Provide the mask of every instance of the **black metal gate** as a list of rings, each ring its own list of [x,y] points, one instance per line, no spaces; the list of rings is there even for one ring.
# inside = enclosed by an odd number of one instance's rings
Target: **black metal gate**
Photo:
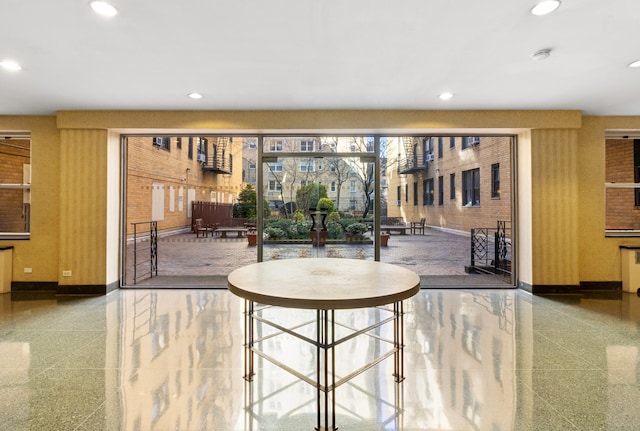
[[[475,270],[490,273],[494,273],[511,274],[512,270],[511,235],[511,228],[510,221],[506,221],[498,220],[496,228],[471,228],[471,268]]]

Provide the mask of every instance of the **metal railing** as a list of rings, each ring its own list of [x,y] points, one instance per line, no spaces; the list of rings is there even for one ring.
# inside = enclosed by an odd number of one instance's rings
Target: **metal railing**
[[[511,274],[512,270],[511,261],[512,257],[511,250],[511,232],[510,221],[506,221],[498,220],[496,228],[471,228],[471,268],[482,272],[493,273]]]
[[[158,262],[157,243],[158,245],[157,221],[141,222],[131,223],[133,226],[133,283],[136,284],[138,280],[154,277],[158,275]],[[142,241],[139,237],[143,238],[149,236],[148,242],[143,245]],[[144,228],[140,225],[148,225],[148,228]],[[148,251],[148,256],[144,254]]]

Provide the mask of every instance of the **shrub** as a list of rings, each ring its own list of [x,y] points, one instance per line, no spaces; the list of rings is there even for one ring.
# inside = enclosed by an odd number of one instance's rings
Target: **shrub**
[[[296,210],[292,217],[292,220],[297,223],[303,222],[305,221],[305,217],[304,212],[300,210]]]
[[[329,213],[333,213],[335,210],[334,204],[332,200],[326,197],[323,197],[319,199],[317,207],[318,209],[327,211]]]
[[[309,238],[310,229],[311,223],[303,219],[303,221],[299,222],[295,222],[290,225],[288,233],[288,237],[291,239],[305,239]]]
[[[279,228],[269,226],[271,227],[267,227],[264,231],[264,234],[270,239],[276,239],[285,237],[285,231]]]
[[[364,223],[354,222],[356,223],[349,224],[345,229],[345,231],[351,233],[355,235],[360,235],[367,231],[367,225],[363,224]]]
[[[327,224],[328,238],[333,239],[338,239],[343,238],[343,229],[339,222],[335,221],[329,221]]]
[[[340,219],[340,215],[339,212],[335,211],[330,213],[329,213],[327,217],[327,222],[330,223],[332,222],[339,223]]]

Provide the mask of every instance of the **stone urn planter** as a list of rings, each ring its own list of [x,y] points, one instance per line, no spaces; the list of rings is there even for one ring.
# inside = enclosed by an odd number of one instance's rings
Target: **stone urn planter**
[[[310,231],[310,236],[312,243],[313,247],[322,247],[326,245],[326,241],[328,236],[328,231],[324,230],[319,230],[321,231]]]
[[[248,247],[249,246],[256,246],[257,244],[257,232],[253,231],[249,232],[247,232]]]
[[[388,242],[390,235],[391,234],[385,233],[381,233],[380,240],[381,246],[385,246],[384,247],[388,246]]]

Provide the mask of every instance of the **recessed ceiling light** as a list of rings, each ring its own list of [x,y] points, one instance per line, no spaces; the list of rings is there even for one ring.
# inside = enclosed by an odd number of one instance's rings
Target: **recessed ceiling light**
[[[118,12],[116,8],[108,2],[100,0],[94,0],[90,2],[91,8],[97,13],[103,16],[110,17],[115,16]]]
[[[439,97],[442,100],[447,100],[451,99],[454,95],[452,93],[448,92],[444,92],[440,94]]]
[[[11,71],[18,71],[22,69],[22,68],[17,62],[10,60],[2,60],[4,61],[0,61],[0,67],[1,67],[6,70]]]
[[[188,98],[189,97],[193,99],[199,99],[203,98],[203,95],[199,93],[195,92],[188,94]]]
[[[560,0],[543,0],[534,6],[531,10],[532,15],[540,16],[548,14],[556,10],[560,6],[561,2]]]
[[[640,60],[636,60],[638,61],[635,61],[629,64],[629,67],[633,68],[640,67]]]
[[[533,60],[538,61],[547,59],[550,55],[551,53],[551,49],[541,49],[533,54],[532,56]]]

